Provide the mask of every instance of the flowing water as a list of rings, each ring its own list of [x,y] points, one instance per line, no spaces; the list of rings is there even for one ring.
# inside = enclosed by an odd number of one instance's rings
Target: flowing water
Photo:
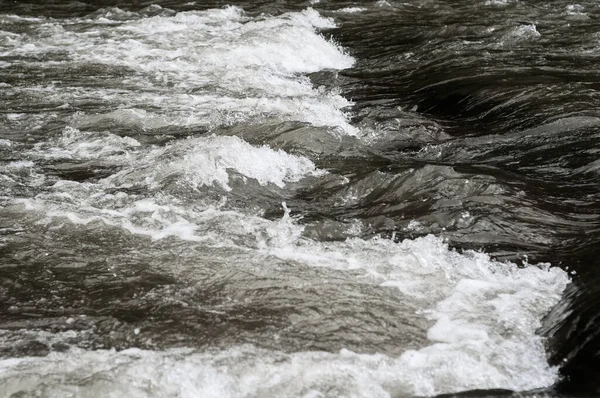
[[[600,70],[600,5],[594,1],[459,0],[299,1],[126,1],[0,2],[0,397],[327,397],[518,396],[529,397],[593,395],[600,391],[600,311]]]

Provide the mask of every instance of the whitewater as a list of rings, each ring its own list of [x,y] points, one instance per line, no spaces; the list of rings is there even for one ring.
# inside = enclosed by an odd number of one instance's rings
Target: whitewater
[[[551,263],[490,256],[485,250],[454,244],[485,235],[446,235],[444,231],[491,224],[477,213],[478,206],[501,205],[508,198],[526,195],[491,176],[468,176],[439,162],[396,169],[398,154],[382,150],[396,139],[381,119],[357,123],[354,98],[331,83],[361,60],[329,33],[343,20],[387,4],[345,7],[323,16],[316,3],[278,13],[251,13],[238,6],[182,11],[154,5],[138,10],[112,7],[69,18],[0,14],[0,68],[29,78],[0,83],[6,99],[0,142],[0,207],[3,284],[0,288],[4,313],[0,331],[0,395],[8,397],[383,397],[433,396],[472,390],[497,389],[526,392],[550,387],[560,380],[559,367],[549,363],[545,336],[538,334],[545,316],[559,301],[573,275]],[[424,142],[419,156],[440,159],[450,137],[436,122],[425,122],[406,133]],[[431,216],[415,217],[402,194],[433,204]],[[514,31],[510,40],[530,40],[536,27]],[[395,115],[385,123],[401,123],[402,112],[418,112],[394,106]],[[423,180],[442,184],[433,192],[420,186]],[[531,239],[537,246],[549,241],[542,232]]]

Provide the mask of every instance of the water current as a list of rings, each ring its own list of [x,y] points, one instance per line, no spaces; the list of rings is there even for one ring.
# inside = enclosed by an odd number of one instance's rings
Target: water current
[[[559,397],[600,394],[600,80],[600,5],[594,1],[461,0],[297,1],[0,1],[0,397],[422,397],[426,396],[523,397]]]

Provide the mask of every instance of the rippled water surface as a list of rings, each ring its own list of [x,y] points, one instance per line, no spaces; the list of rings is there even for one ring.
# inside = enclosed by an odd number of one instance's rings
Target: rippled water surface
[[[114,1],[0,2],[0,394],[9,397],[396,397],[451,396],[501,397],[561,397],[599,394],[600,348],[598,300],[600,289],[600,7],[596,2],[484,0],[249,2]]]

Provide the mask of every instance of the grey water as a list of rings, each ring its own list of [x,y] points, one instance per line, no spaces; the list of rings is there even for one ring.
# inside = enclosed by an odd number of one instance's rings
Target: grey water
[[[421,397],[425,396],[534,397],[594,396],[600,393],[598,319],[600,216],[600,6],[594,2],[482,0],[438,1],[134,1],[0,1],[0,394],[9,397],[198,397]]]

